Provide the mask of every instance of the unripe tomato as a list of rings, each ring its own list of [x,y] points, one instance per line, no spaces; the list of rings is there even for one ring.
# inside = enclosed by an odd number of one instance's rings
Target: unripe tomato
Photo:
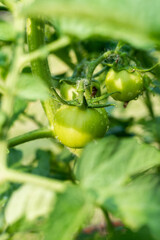
[[[71,85],[66,83],[62,83],[60,86],[60,91],[61,95],[64,99],[68,101],[70,100],[74,100],[76,97],[77,96],[76,87],[75,85]]]
[[[67,101],[76,99],[76,98],[78,95],[77,91],[77,87],[75,85],[71,85],[66,83],[62,83],[60,86],[60,92],[62,97],[66,100],[67,100]],[[86,90],[85,96],[87,99],[93,97],[99,97],[101,93],[100,88],[100,83],[96,80],[91,83],[90,91],[88,90]]]
[[[118,72],[113,70],[111,68],[107,74],[105,82],[106,84],[107,92],[110,93],[117,91],[121,93],[116,93],[111,96],[116,100],[120,101],[127,102],[134,99],[143,92],[143,79],[140,73],[136,71],[132,73],[127,72],[126,70],[118,71]]]
[[[63,106],[59,109],[58,109],[55,115],[54,122],[54,133],[57,138],[61,142],[65,145],[72,148],[80,148],[84,147],[87,143],[94,139],[100,138],[104,136],[108,128],[108,117],[106,111],[103,109],[95,110],[97,109],[89,108],[83,109],[79,107],[71,106]]]

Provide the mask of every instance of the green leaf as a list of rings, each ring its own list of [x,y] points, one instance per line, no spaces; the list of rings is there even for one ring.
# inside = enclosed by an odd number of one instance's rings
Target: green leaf
[[[139,174],[156,166],[160,166],[160,152],[153,147],[149,145],[145,144],[139,144],[135,138],[118,139],[118,138],[111,136],[96,142],[89,144],[85,149],[82,155],[78,161],[77,168],[77,176],[83,186],[90,188],[102,193],[109,195],[109,191],[113,192],[113,186],[120,186],[129,181],[132,176]],[[106,191],[103,193],[104,188]]]
[[[155,239],[159,240],[160,230],[159,226],[160,218],[160,209],[159,205],[160,199],[159,177],[154,175],[152,176],[142,176],[137,179],[128,185],[122,188],[117,189],[112,196],[105,201],[103,205],[107,210],[112,212],[116,216],[122,219],[123,223],[130,227],[134,230],[138,229],[143,226],[147,225],[149,227],[152,234]]]
[[[43,81],[38,77],[33,76],[30,74],[22,74],[20,77],[20,78],[17,85],[17,95],[22,98],[30,100],[44,100],[49,97],[49,91],[47,87],[47,86],[44,81]]]
[[[26,109],[28,105],[27,101],[25,99],[18,97],[16,97],[15,100],[14,104],[13,111],[14,112],[12,118],[10,120],[10,126],[13,125],[13,124],[19,117]]]
[[[9,238],[9,234],[8,233],[4,233],[0,235],[0,240],[8,240]]]
[[[36,160],[38,165],[37,166],[37,167],[32,170],[32,173],[37,174],[39,175],[48,177],[50,172],[50,164],[51,158],[52,156],[50,151],[46,151],[39,149],[36,152]]]
[[[52,208],[53,207],[54,199],[54,194],[52,191],[39,187],[28,184],[24,184],[26,185],[21,186],[18,190],[14,191],[6,207],[5,212],[5,218],[8,225],[11,225],[19,220],[24,217],[29,221],[33,221],[35,219],[41,216],[46,216]]]
[[[59,195],[56,202],[54,210],[51,214],[46,227],[46,236],[45,240],[67,240],[72,239],[73,236],[76,232],[82,225],[87,218],[91,215],[92,207],[87,195],[82,190],[77,187],[69,187],[64,193]]]
[[[0,21],[0,40],[5,41],[10,41],[14,40],[15,36],[15,32],[13,26],[13,24],[8,22],[2,21]]]
[[[20,160],[21,160],[23,155],[22,152],[22,151],[15,149],[10,149],[8,156],[8,167],[13,167],[17,165],[15,164],[18,164]]]
[[[0,54],[0,67],[2,67],[6,66],[7,58],[6,54],[5,53],[1,51]]]
[[[156,239],[152,237],[147,227],[144,227],[142,228],[138,231],[132,231],[129,229],[125,229],[124,231],[123,227],[121,230],[115,231],[114,236],[110,238],[112,239],[110,240],[140,240],[145,239],[150,240],[154,240]]]
[[[96,142],[89,144],[85,149],[77,164],[77,168],[76,173],[82,187],[93,193],[97,202],[115,215],[122,219],[127,225],[133,229],[137,229],[145,225],[149,227],[153,234],[160,233],[160,230],[157,223],[160,222],[160,210],[159,205],[160,193],[157,186],[157,177],[148,177],[146,172],[160,165],[160,152],[150,145],[139,143],[133,138],[120,139],[111,136]],[[145,176],[134,180],[138,176],[143,174]]]
[[[40,0],[34,0],[29,2],[25,1],[20,13],[31,16],[37,16],[37,14],[53,17],[62,32],[67,33],[73,36],[80,38],[87,38],[95,36],[105,38],[110,37],[116,39],[120,39],[128,42],[134,45],[139,47],[143,47],[154,46],[155,43],[159,43],[160,31],[159,25],[160,19],[159,11],[160,5],[160,1],[158,0],[148,1],[150,0],[112,0],[114,1],[106,0],[80,0],[82,1],[74,0],[60,0],[54,1],[50,0],[46,1]]]

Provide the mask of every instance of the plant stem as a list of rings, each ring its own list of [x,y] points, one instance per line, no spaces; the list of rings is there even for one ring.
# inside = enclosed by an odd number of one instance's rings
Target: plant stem
[[[102,96],[94,98],[90,100],[91,103],[95,103],[105,99],[112,95],[116,93],[120,93],[117,91],[116,92],[108,93],[102,95]]]
[[[3,141],[0,141],[0,177],[3,177],[1,175],[3,175],[3,170],[6,169],[6,161],[7,147],[7,142],[2,140]]]
[[[109,235],[108,239],[110,239],[110,236],[111,238],[114,234],[115,230],[113,225],[110,219],[108,212],[105,208],[101,207],[103,208],[101,208],[104,214],[107,224],[106,229]]]
[[[23,20],[22,20],[18,18],[15,21],[15,23],[17,30],[15,46],[15,49],[13,54],[13,58],[10,70],[7,76],[5,83],[5,87],[7,91],[7,92],[2,98],[2,102],[1,107],[2,111],[6,116],[7,119],[9,120],[9,119],[12,115],[13,111],[13,107],[14,101],[15,96],[14,95],[16,87],[16,84],[18,80],[19,70],[19,66],[20,58],[23,53],[23,46],[24,36],[23,29],[24,25]],[[9,122],[8,121],[5,128],[3,128],[3,135],[6,136]],[[0,127],[1,129],[1,125]]]
[[[115,49],[115,52],[117,55],[120,50],[124,45],[125,44],[121,41],[119,41]]]
[[[45,55],[47,51],[45,45],[45,25],[44,21],[40,18],[35,19],[33,18],[28,18],[27,21],[27,39],[29,51],[30,52],[28,56],[31,54],[31,58],[30,61],[32,58],[31,65],[33,75],[40,77],[40,78],[48,84],[48,88],[51,89],[51,87],[54,87],[54,83],[56,86],[56,80],[53,80],[50,71],[48,63],[47,57],[42,59],[35,59],[35,55],[38,56],[37,53],[40,54],[40,49],[45,49],[45,53]],[[50,98],[43,102],[42,101],[42,105],[44,109],[48,119],[51,126],[53,125],[54,115],[56,111],[59,106],[58,102],[57,104],[50,96]],[[44,53],[42,53],[43,57],[44,55],[43,56]]]
[[[85,98],[84,95],[85,90],[84,89],[84,79],[80,79],[82,80],[79,80],[77,88],[78,96],[78,100],[80,104],[80,105],[82,108],[86,108],[87,107],[87,103]]]
[[[43,20],[39,18],[37,19],[32,19],[28,18],[27,21],[27,38],[29,51],[28,60],[31,60],[31,66],[33,75],[38,76],[44,81],[47,83],[49,88],[51,87],[53,82],[50,72],[48,64],[47,58],[43,59],[36,59],[39,55],[41,51],[42,56],[45,52],[45,55],[47,50],[43,51],[44,46],[45,44],[44,35],[45,37],[45,25]],[[37,54],[38,51],[38,56]],[[31,54],[31,59],[30,57]]]
[[[151,117],[153,118],[151,119],[155,119],[154,109],[153,111],[153,109],[151,100],[150,95],[148,90],[145,91],[146,99],[146,104]]]
[[[115,106],[115,104],[101,104],[97,105],[91,104],[87,106],[89,107],[87,108],[102,108],[106,107]]]
[[[28,183],[33,184],[46,188],[59,192],[62,192],[65,188],[66,186],[67,185],[57,180],[51,179],[50,179],[43,177],[26,173],[22,173],[14,170],[7,169],[6,173],[4,170],[5,181],[6,180],[18,183]]]
[[[93,75],[93,78],[95,78],[102,74],[104,72],[108,69],[108,66],[103,67],[99,72],[98,72]]]
[[[75,104],[73,104],[68,101],[67,101],[60,97],[60,96],[53,87],[52,90],[54,95],[59,101],[60,102],[65,105],[75,106]]]
[[[15,137],[8,140],[8,146],[9,148],[22,144],[26,142],[32,141],[37,139],[46,138],[53,138],[53,131],[50,129],[46,128],[42,128],[40,129],[39,129],[29,132],[26,133]]]
[[[153,66],[147,69],[141,69],[135,68],[137,71],[142,72],[148,72],[152,70],[159,65],[160,65],[160,62],[157,63]]]
[[[14,23],[16,31],[16,35],[15,48],[13,54],[13,56],[11,66],[5,82],[5,87],[7,90],[7,94],[3,95],[2,99],[1,100],[1,111],[5,117],[4,116],[4,121],[0,121],[0,138],[1,136],[0,145],[0,179],[2,182],[5,177],[4,170],[8,169],[7,168],[7,163],[6,165],[7,157],[7,142],[6,140],[8,132],[9,126],[9,120],[11,117],[13,113],[13,109],[14,99],[15,98],[14,94],[19,73],[19,65],[20,57],[23,53],[24,32],[23,31],[24,24],[22,19],[18,17],[15,17],[15,21]]]
[[[70,39],[67,37],[62,37],[62,38],[55,41],[45,46],[38,48],[40,49],[35,50],[32,52],[26,55],[25,54],[22,60],[22,65],[24,66],[26,63],[31,62],[36,59],[40,59],[40,58],[42,59],[47,57],[48,53],[52,51],[56,51],[70,44]]]
[[[109,51],[107,52],[106,52],[98,58],[96,60],[92,61],[89,63],[88,68],[87,78],[89,81],[90,82],[92,78],[93,73],[96,67],[105,59],[112,53],[113,53],[113,51]]]

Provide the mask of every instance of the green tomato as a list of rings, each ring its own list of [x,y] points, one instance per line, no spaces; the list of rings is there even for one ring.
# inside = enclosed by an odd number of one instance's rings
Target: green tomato
[[[107,74],[105,82],[106,84],[107,92],[110,93],[117,91],[118,93],[113,94],[112,97],[116,100],[120,101],[127,102],[136,98],[142,93],[143,89],[143,79],[140,73],[136,71],[132,73],[127,72],[126,70],[118,71],[118,72],[113,70],[111,68]]]
[[[80,148],[84,147],[87,143],[94,139],[100,138],[104,136],[108,128],[108,117],[106,112],[105,109],[101,109],[97,110],[92,108],[81,109],[83,108],[72,106],[64,106],[64,105],[59,109],[58,109],[55,115],[53,127],[54,129],[54,133],[57,139],[65,145],[72,148]]]
[[[76,86],[75,85],[71,85],[66,83],[62,83],[60,86],[60,91],[61,95],[64,99],[68,101],[70,100],[74,100],[77,96]]]
[[[76,99],[78,97],[77,88],[75,85],[71,85],[66,83],[62,83],[60,86],[60,92],[62,97],[66,100],[67,100],[67,101]],[[98,81],[94,80],[91,84],[90,91],[88,90],[86,90],[85,95],[86,98],[88,99],[92,97],[97,97],[101,95],[100,87],[100,83]]]

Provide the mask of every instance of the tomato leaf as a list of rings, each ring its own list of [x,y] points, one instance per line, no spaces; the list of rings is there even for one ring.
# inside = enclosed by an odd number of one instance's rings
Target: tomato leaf
[[[17,85],[17,95],[22,98],[30,100],[44,100],[49,97],[49,91],[47,87],[47,86],[44,81],[43,81],[38,77],[34,77],[30,74],[22,74],[20,77],[20,78]]]
[[[46,226],[46,240],[67,240],[72,239],[73,236],[76,232],[81,226],[84,222],[91,214],[92,206],[86,194],[80,188],[71,186],[64,193],[59,195],[56,202],[55,207],[53,211],[50,216]]]
[[[96,197],[96,201],[105,207],[114,214],[119,217],[129,226],[133,229],[138,229],[144,225],[148,225],[153,234],[160,233],[159,226],[155,223],[160,221],[160,215],[158,201],[159,203],[160,193],[157,187],[157,177],[147,175],[147,171],[148,171],[160,165],[160,152],[150,145],[139,143],[133,138],[120,139],[111,136],[99,141],[89,144],[85,149],[77,164],[76,174],[80,182],[81,186],[89,191],[93,192]],[[134,179],[140,175],[144,176],[134,181]]]
[[[21,160],[23,155],[22,151],[15,149],[10,149],[8,156],[8,167],[10,167],[15,168],[13,167],[17,165],[15,164],[18,164],[20,160]]]
[[[11,119],[10,120],[10,126],[12,126],[14,122],[18,119],[21,114],[24,113],[24,112],[26,109],[28,105],[26,100],[22,98],[18,97],[16,97],[15,100],[13,110],[13,115]]]
[[[0,21],[0,40],[5,41],[10,41],[14,40],[15,36],[15,32],[12,24],[8,22],[2,21]]]
[[[159,206],[160,192],[159,186],[160,180],[158,176],[154,175],[148,176],[142,176],[137,179],[128,185],[122,188],[117,189],[116,192],[105,201],[103,205],[107,210],[112,212],[116,216],[120,218],[123,222],[129,226],[134,230],[138,229],[143,226],[147,225],[148,226],[153,237],[158,240],[160,233],[159,225],[160,219],[160,210]]]
[[[29,1],[25,1],[20,13],[31,16],[37,16],[37,14],[54,17],[57,22],[56,26],[63,32],[75,37],[83,39],[95,36],[104,38],[111,37],[115,39],[120,39],[126,41],[139,47],[147,47],[159,42],[160,30],[159,26],[160,18],[159,12],[160,4],[159,0],[148,1],[144,0],[121,0],[123,1],[116,0],[112,1],[108,0],[80,0],[82,1],[68,0],[66,3],[66,0],[53,1],[51,0],[46,1],[40,0]]]
[[[50,160],[52,156],[50,151],[46,151],[39,149],[37,149],[36,153],[37,167],[32,170],[32,173],[39,175],[48,177],[50,172],[50,161],[52,160]]]
[[[14,191],[12,195],[7,204],[5,211],[5,218],[8,225],[11,225],[19,220],[24,216],[27,220],[31,221],[41,216],[45,216],[52,209],[54,200],[54,194],[52,191],[39,187],[28,184],[24,184],[26,185],[21,186],[18,190]]]

